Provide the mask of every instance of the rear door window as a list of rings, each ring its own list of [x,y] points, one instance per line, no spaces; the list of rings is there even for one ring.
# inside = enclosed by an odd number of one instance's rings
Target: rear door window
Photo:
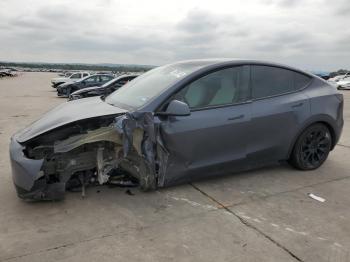
[[[311,82],[312,78],[309,76],[291,70],[275,67],[269,66],[251,65],[251,77],[252,97],[256,99],[261,98],[277,95],[283,94],[299,90],[304,88]]]
[[[96,75],[94,76],[92,76],[84,80],[87,82],[97,82],[98,80],[98,76]]]
[[[268,66],[253,65],[251,68],[251,75],[252,97],[255,98],[262,98],[281,94],[290,92],[295,91],[294,86],[294,72],[292,71],[280,68]]]
[[[111,80],[113,78],[111,76],[101,75],[100,78],[101,83],[102,82],[106,82]]]

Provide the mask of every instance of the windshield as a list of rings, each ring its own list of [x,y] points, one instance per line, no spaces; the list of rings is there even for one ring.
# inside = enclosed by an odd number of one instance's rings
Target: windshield
[[[182,79],[189,74],[193,72],[203,65],[183,64],[176,64],[174,65],[168,65],[156,68],[145,73],[131,81],[126,84],[114,92],[106,98],[106,102],[112,105],[124,107],[123,106],[134,108],[138,108],[143,106],[150,101],[166,90],[169,86]]]

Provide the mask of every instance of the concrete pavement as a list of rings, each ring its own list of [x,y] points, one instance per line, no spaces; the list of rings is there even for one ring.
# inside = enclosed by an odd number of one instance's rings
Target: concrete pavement
[[[0,79],[0,262],[5,261],[267,261],[350,261],[350,160],[350,92],[343,91],[345,98],[345,125],[342,138],[321,169],[308,172],[298,171],[286,165],[276,166],[240,173],[146,193],[131,188],[133,195],[125,194],[126,188],[111,188],[104,186],[88,189],[86,198],[82,199],[79,193],[67,193],[65,202],[51,202],[27,203],[17,198],[12,184],[8,152],[9,137],[17,130],[27,125],[49,109],[65,101],[57,97],[48,80],[56,75],[49,73],[23,73],[20,77]],[[324,203],[309,198],[307,193],[313,193],[327,199]]]

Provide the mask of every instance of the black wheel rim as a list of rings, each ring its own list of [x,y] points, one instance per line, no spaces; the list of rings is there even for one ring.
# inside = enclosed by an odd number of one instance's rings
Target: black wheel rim
[[[305,166],[313,168],[320,166],[327,157],[330,149],[330,135],[327,131],[319,129],[321,130],[313,130],[308,133],[304,139],[301,145],[301,159]]]

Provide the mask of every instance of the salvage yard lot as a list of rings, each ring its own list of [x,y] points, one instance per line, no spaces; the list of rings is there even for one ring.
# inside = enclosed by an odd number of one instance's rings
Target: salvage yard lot
[[[125,188],[103,186],[87,189],[87,196],[83,199],[79,193],[66,193],[66,201],[27,203],[18,199],[12,184],[8,150],[10,136],[19,129],[24,127],[58,104],[64,103],[65,99],[57,98],[55,91],[50,85],[50,79],[57,75],[49,73],[24,73],[17,78],[0,79],[0,251],[0,261],[171,261],[346,261],[350,261],[350,102],[350,92],[344,91],[345,104],[344,113],[345,126],[340,141],[323,166],[318,170],[306,172],[297,171],[286,165],[276,166],[193,183],[144,193],[134,188],[130,190],[133,194],[126,194]],[[308,197],[309,192],[327,200],[322,203]]]

